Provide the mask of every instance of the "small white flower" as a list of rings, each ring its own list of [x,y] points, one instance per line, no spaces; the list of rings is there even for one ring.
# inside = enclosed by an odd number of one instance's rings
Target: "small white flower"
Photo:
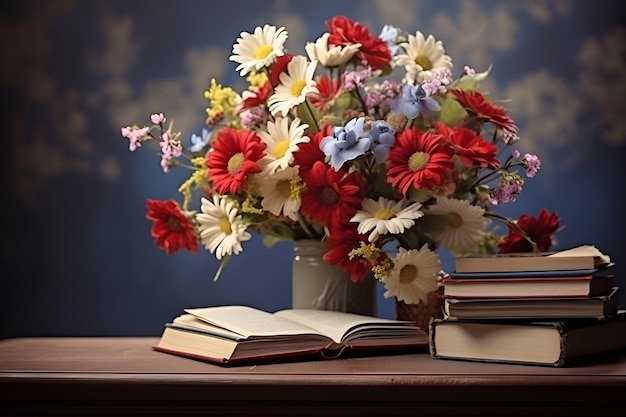
[[[284,27],[278,28],[267,24],[262,27],[256,27],[253,34],[242,32],[235,45],[233,45],[232,54],[229,59],[240,64],[236,69],[242,77],[254,70],[258,70],[268,66],[275,62],[276,57],[284,55],[284,44],[288,36],[287,32]]]
[[[407,250],[401,247],[394,262],[395,264],[390,276],[385,283],[384,298],[396,297],[398,301],[403,301],[408,304],[418,304],[420,301],[427,302],[428,293],[437,290],[439,283],[439,273],[441,269],[441,263],[437,254],[429,249],[427,244],[424,244],[420,250],[413,249]]]
[[[362,44],[354,44],[343,46],[338,45],[328,46],[328,38],[330,37],[330,33],[326,33],[317,39],[315,43],[309,42],[305,45],[305,49],[311,61],[319,61],[324,67],[335,67],[345,65],[359,50]]]
[[[452,60],[445,52],[442,41],[436,41],[434,37],[430,34],[427,38],[418,30],[415,35],[408,35],[408,41],[400,44],[407,53],[397,55],[395,62],[396,65],[403,66],[407,72],[404,80],[409,83],[422,83],[430,81],[434,78],[436,73],[445,69],[451,70],[453,65]]]
[[[281,115],[286,117],[292,108],[305,101],[306,97],[313,94],[318,94],[319,92],[313,79],[315,71],[317,65],[317,61],[308,62],[306,57],[302,56],[294,56],[287,66],[287,71],[280,74],[280,83],[275,89],[275,93],[269,98],[268,103],[270,107],[270,111],[273,116]]]
[[[390,234],[400,234],[415,224],[415,220],[423,216],[423,212],[418,209],[422,208],[420,203],[414,203],[409,205],[409,200],[405,199],[398,201],[391,200],[384,197],[379,197],[377,201],[369,198],[365,198],[362,203],[362,210],[359,210],[351,219],[352,222],[359,222],[358,229],[359,233],[364,234],[371,231],[368,238],[369,242],[374,242],[378,239],[380,235]]]
[[[261,202],[262,208],[276,216],[284,215],[294,221],[298,221],[298,214],[301,204],[301,193],[303,186],[298,167],[288,167],[285,169],[277,172],[270,175],[260,176],[258,180],[260,194],[263,198]]]
[[[423,211],[430,215],[437,215],[446,216],[445,227],[441,230],[430,232],[429,235],[438,245],[458,254],[462,254],[474,252],[477,244],[480,240],[484,231],[489,223],[489,219],[484,216],[485,211],[482,207],[471,205],[467,200],[451,199],[440,196],[435,204],[430,206]]]
[[[246,231],[246,227],[239,214],[235,202],[215,193],[212,201],[206,198],[202,197],[201,202],[201,212],[196,215],[201,241],[210,252],[215,254],[216,258],[220,261],[224,256],[233,254],[237,255],[243,251],[241,242],[246,241],[251,239],[251,234]]]
[[[294,159],[293,153],[299,150],[298,144],[310,142],[310,137],[304,136],[304,132],[308,125],[302,124],[300,119],[296,117],[290,125],[288,118],[277,117],[275,122],[269,121],[267,124],[267,132],[263,131],[258,132],[263,142],[267,144],[266,155],[259,163],[263,166],[265,171],[270,174],[280,169],[286,169]]]

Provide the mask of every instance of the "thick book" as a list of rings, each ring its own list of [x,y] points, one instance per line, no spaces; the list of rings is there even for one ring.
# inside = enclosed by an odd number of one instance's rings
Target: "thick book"
[[[544,321],[508,321],[504,320],[480,321],[451,321],[434,317],[430,322],[430,342],[429,347],[431,357],[438,359],[449,359],[561,367],[570,365],[591,355],[622,349],[626,349],[626,311],[620,310],[612,319],[603,321],[588,319]]]
[[[619,306],[619,287],[614,287],[609,293],[596,296],[584,297],[573,297],[555,298],[551,297],[539,298],[470,298],[466,299],[452,298],[446,298],[443,305],[444,317],[449,320],[478,319],[545,319],[594,318],[600,320],[605,320],[617,313]]]
[[[218,306],[212,307],[189,309],[166,325],[159,342],[152,348],[155,350],[221,364],[301,358],[320,359],[330,359],[355,354],[372,354],[411,351],[428,346],[428,335],[425,329],[421,329],[412,322],[394,320],[333,311],[298,309],[283,310],[272,313],[246,306]]]
[[[479,278],[461,279],[445,276],[443,281],[443,298],[514,298],[547,297],[587,297],[606,293],[614,287],[614,275],[607,274],[605,275],[595,275],[564,277],[553,277],[499,278],[493,278],[483,279]]]
[[[591,245],[585,245],[557,252],[541,253],[519,253],[476,255],[459,257],[455,259],[455,273],[479,272],[504,272],[527,271],[554,271],[592,270],[606,266],[611,263],[610,257]]]

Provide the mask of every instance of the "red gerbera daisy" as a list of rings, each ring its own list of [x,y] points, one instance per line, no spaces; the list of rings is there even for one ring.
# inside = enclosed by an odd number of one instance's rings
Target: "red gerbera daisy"
[[[280,74],[287,71],[287,66],[294,56],[293,54],[284,54],[276,59],[275,63],[273,65],[269,74],[269,80],[271,84],[272,89],[280,84]]]
[[[349,260],[349,254],[352,250],[360,248],[361,242],[368,245],[368,235],[358,233],[357,229],[358,225],[355,223],[345,223],[340,233],[331,233],[326,240],[330,249],[323,255],[323,259],[331,265],[335,265],[345,272],[349,272],[352,282],[360,282],[371,270],[372,266],[370,262],[361,257],[355,257]],[[386,256],[382,250],[381,256]]]
[[[310,97],[311,105],[325,113],[329,112],[335,101],[339,97],[343,91],[342,84],[343,86],[343,77],[331,79],[327,74],[325,74],[317,80],[316,86],[318,90],[318,94],[313,95]]]
[[[450,171],[454,169],[452,158],[454,151],[442,135],[423,132],[416,129],[407,129],[400,134],[390,152],[388,160],[388,171],[386,180],[399,190],[402,194],[407,195],[410,188],[432,190],[442,185],[444,181],[450,178]]]
[[[503,108],[488,102],[480,92],[475,90],[465,90],[453,88],[449,90],[455,97],[459,104],[467,110],[471,112],[479,119],[483,121],[491,122],[499,128],[511,133],[517,135],[518,129],[513,119],[508,116]]]
[[[543,208],[537,217],[524,214],[519,217],[517,221],[517,226],[527,234],[536,244],[539,251],[544,252],[548,251],[554,240],[554,234],[560,230],[560,217],[555,213],[550,213],[547,209]],[[516,229],[509,225],[508,228],[508,234],[498,245],[501,253],[509,253],[532,252],[533,247]]]
[[[249,175],[261,172],[261,168],[257,162],[265,155],[264,151],[267,145],[252,131],[244,130],[238,131],[230,127],[225,127],[219,131],[216,138],[212,143],[212,148],[208,155],[206,164],[209,169],[209,178],[213,183],[215,190],[221,194],[231,193],[235,194],[245,186]]]
[[[273,90],[270,84],[270,81],[268,80],[259,88],[255,91],[246,91],[242,94],[243,101],[238,107],[238,111],[240,111],[260,105],[266,104],[268,98],[272,94]]]
[[[458,126],[452,129],[440,121],[436,125],[437,132],[445,136],[454,147],[457,155],[460,161],[464,166],[469,167],[477,166],[485,168],[496,169],[501,166],[500,161],[496,158],[497,148],[494,144],[484,139],[482,136],[476,135],[468,129],[461,126]]]
[[[325,125],[322,129],[314,134],[309,135],[310,141],[306,143],[302,143],[298,144],[299,150],[294,153],[294,159],[293,166],[299,166],[300,175],[311,170],[312,166],[318,161],[324,161],[325,155],[320,147],[320,143],[323,138],[331,134],[333,126],[331,125]]]
[[[302,213],[312,220],[320,223],[325,226],[329,226],[335,222],[348,222],[360,207],[363,196],[365,185],[362,175],[356,171],[346,175],[346,170],[336,171],[324,162],[317,160],[309,172],[300,172],[308,190],[302,194],[301,209]]]
[[[173,200],[163,201],[148,199],[147,204],[148,211],[146,217],[153,222],[151,230],[151,234],[156,240],[157,246],[165,250],[168,255],[176,252],[183,248],[193,252],[198,252],[198,246],[194,227],[189,220],[184,214],[179,204]]]
[[[334,17],[326,22],[330,34],[328,41],[328,45],[339,45],[344,46],[348,45],[361,44],[359,50],[356,55],[361,61],[365,61],[373,70],[381,69],[390,63],[391,59],[391,54],[385,42],[377,36],[371,34],[367,28],[359,23],[355,22],[344,16],[339,15]]]

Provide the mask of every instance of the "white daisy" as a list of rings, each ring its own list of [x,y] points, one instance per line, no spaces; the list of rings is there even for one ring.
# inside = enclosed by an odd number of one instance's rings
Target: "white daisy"
[[[400,44],[407,53],[400,54],[396,57],[395,64],[404,67],[407,72],[404,80],[411,83],[424,83],[432,80],[437,72],[444,69],[451,70],[453,65],[452,60],[445,52],[442,41],[436,41],[434,37],[430,34],[427,38],[418,30],[415,35],[408,35],[408,41]]]
[[[252,236],[246,229],[241,217],[238,212],[235,202],[215,193],[212,201],[206,198],[202,197],[201,208],[202,213],[198,213],[196,216],[201,241],[210,252],[215,254],[216,258],[220,261],[224,256],[233,254],[237,255],[244,250],[240,242],[250,240]]]
[[[299,175],[299,171],[298,167],[288,167],[285,169],[272,174],[259,177],[259,192],[263,198],[261,202],[263,209],[271,213],[276,216],[284,215],[294,221],[298,221],[298,213],[301,203],[301,193],[304,189],[304,185]]]
[[[358,232],[362,234],[372,231],[368,238],[369,242],[374,242],[382,235],[390,233],[393,234],[400,234],[415,224],[414,220],[422,217],[424,213],[420,211],[421,203],[413,203],[409,205],[409,200],[405,199],[398,201],[391,200],[384,197],[379,197],[377,201],[369,198],[365,198],[362,203],[362,210],[359,210],[351,219],[352,222],[359,222],[358,228]]]
[[[288,36],[287,32],[284,27],[278,28],[267,24],[262,27],[256,27],[253,34],[245,32],[241,32],[236,44],[233,45],[232,54],[229,59],[240,64],[236,69],[242,77],[254,70],[258,70],[268,66],[275,62],[276,57],[284,55],[284,44]]]
[[[396,297],[398,301],[403,301],[408,304],[418,304],[420,301],[427,302],[428,293],[437,290],[439,283],[439,273],[441,269],[441,263],[437,254],[429,249],[427,244],[424,244],[420,250],[414,249],[407,250],[401,247],[394,261],[395,264],[390,276],[385,283],[384,298]]]
[[[259,163],[264,167],[264,171],[271,174],[279,169],[286,169],[294,159],[293,153],[299,150],[298,144],[302,143],[306,143],[310,141],[309,136],[304,136],[304,132],[308,125],[302,124],[300,119],[296,117],[290,125],[288,118],[277,117],[275,122],[269,121],[267,124],[267,132],[263,131],[258,132],[263,142],[267,144],[266,155]]]
[[[305,49],[309,57],[312,61],[319,61],[324,67],[334,67],[344,65],[359,51],[361,44],[354,44],[343,46],[338,45],[328,46],[328,38],[330,37],[330,33],[326,33],[317,39],[315,43],[309,42],[305,45]]]
[[[437,230],[429,233],[430,237],[441,246],[449,250],[458,254],[463,254],[475,251],[477,244],[481,238],[484,231],[490,220],[484,217],[485,210],[481,207],[472,205],[467,200],[451,199],[440,196],[435,204],[425,209],[425,213],[429,214],[445,216],[447,220],[442,230]]]
[[[271,114],[275,116],[282,115],[286,117],[289,111],[295,106],[305,101],[306,97],[310,95],[319,93],[313,78],[316,69],[317,61],[308,62],[307,58],[303,56],[294,56],[287,66],[287,71],[280,74],[280,83],[275,89],[275,93],[269,98],[268,102]]]

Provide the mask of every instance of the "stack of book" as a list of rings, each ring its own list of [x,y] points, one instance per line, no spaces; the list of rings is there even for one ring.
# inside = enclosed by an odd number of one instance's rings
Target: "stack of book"
[[[444,297],[443,316],[430,321],[430,353],[433,358],[544,365],[560,367],[592,354],[626,348],[626,311],[620,310],[618,296],[620,290],[611,272],[612,263],[609,257],[590,244],[555,253],[494,255],[461,257],[456,259],[455,270],[444,279]]]

